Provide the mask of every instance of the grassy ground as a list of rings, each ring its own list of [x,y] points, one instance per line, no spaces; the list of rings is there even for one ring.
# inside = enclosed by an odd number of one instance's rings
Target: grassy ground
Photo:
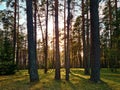
[[[29,83],[29,76],[27,70],[22,70],[18,72],[14,75],[6,76],[0,76],[0,90],[120,90],[120,72],[116,73],[112,73],[108,70],[106,69],[102,69],[101,72],[101,78],[103,82],[98,84],[93,83],[88,80],[89,78],[89,76],[85,76],[83,72],[83,69],[71,69],[70,80],[69,82],[65,81],[65,70],[63,69],[61,69],[61,76],[62,80],[58,81],[54,80],[54,70],[50,70],[49,69],[48,74],[44,74],[43,70],[39,70],[40,81],[36,83]]]

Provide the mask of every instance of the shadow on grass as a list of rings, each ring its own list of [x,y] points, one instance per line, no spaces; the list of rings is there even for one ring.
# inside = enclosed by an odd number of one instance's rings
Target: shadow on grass
[[[55,72],[50,73],[52,72],[42,75],[40,81],[37,83],[32,84],[32,86],[30,83],[30,90],[79,90],[77,89],[76,89],[75,85],[70,81],[67,81],[62,78],[61,80],[55,80],[54,78],[54,74],[53,73]]]
[[[75,77],[79,79],[79,84],[82,84],[80,85],[82,89],[83,87],[84,89],[82,90],[112,90],[108,84],[106,82],[102,81],[99,83],[95,83],[89,80],[89,76],[87,75],[78,74],[71,72],[71,74],[74,78]],[[79,88],[79,90],[80,90],[80,89]]]
[[[41,78],[39,82],[33,83],[26,83],[24,84],[28,87],[29,85],[29,89],[32,90],[111,90],[111,88],[106,84],[108,83],[103,82],[98,84],[92,83],[93,82],[89,81],[89,77],[78,73],[79,74],[73,73],[71,73],[70,80],[71,81],[67,81],[62,78],[62,80],[55,80],[54,77],[54,72],[48,72],[47,74],[43,74],[40,76]],[[24,82],[23,80],[21,83]]]
[[[29,83],[27,82],[29,82],[28,78],[24,76],[25,77],[12,77],[5,80],[1,82],[0,83],[0,90],[29,90]]]
[[[115,82],[120,83],[120,74],[103,74],[102,77],[104,79],[110,80]]]
[[[71,71],[70,76],[70,81],[66,81],[64,78],[65,76],[65,72],[64,70],[60,71],[62,72],[61,77],[62,75],[62,80],[55,80],[54,77],[54,70],[51,70],[46,74],[45,75],[43,70],[39,70],[40,80],[39,82],[31,83],[29,82],[29,78],[28,73],[24,72],[24,74],[19,75],[19,73],[16,75],[12,76],[8,76],[8,77],[3,79],[1,84],[1,81],[0,83],[0,87],[3,89],[0,89],[1,90],[111,90],[107,84],[103,82],[99,84],[96,84],[89,81],[89,76],[84,75],[83,70],[82,70],[78,69],[80,70],[75,70]]]
[[[70,81],[68,81],[68,83],[72,90],[77,90],[74,84]]]
[[[22,76],[18,75],[14,74],[16,75],[8,75],[0,76],[0,82],[1,82],[5,81],[3,82],[8,81],[19,79],[26,78],[29,76],[27,75],[20,75]]]
[[[107,83],[113,90],[120,90],[120,73],[116,72],[118,73],[107,72],[107,71],[103,73],[101,73],[101,77],[103,81]]]

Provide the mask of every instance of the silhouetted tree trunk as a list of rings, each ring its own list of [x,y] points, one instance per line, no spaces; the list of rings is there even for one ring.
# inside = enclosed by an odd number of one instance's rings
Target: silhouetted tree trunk
[[[112,26],[112,11],[111,0],[108,1],[109,14],[109,27],[110,37],[109,35],[110,39],[110,43],[109,48],[112,49],[113,47],[113,42],[112,44],[113,39],[112,41],[113,36],[112,33],[113,33]],[[111,61],[110,59],[109,62],[109,64],[108,62],[110,69],[111,67],[111,71],[113,71],[113,56],[110,56]]]
[[[100,80],[100,46],[99,31],[99,20],[98,9],[99,1],[97,0],[90,0],[90,10],[91,24],[91,71],[90,80],[94,82],[99,82]]]
[[[118,5],[117,4],[117,0],[115,0],[115,7],[116,19],[117,21],[117,9]]]
[[[14,3],[14,30],[13,34],[14,32],[13,41],[13,51],[14,63],[16,63],[16,18],[17,6],[17,0],[15,0]]]
[[[61,76],[60,78],[60,58],[59,45],[59,34],[58,21],[58,0],[55,0],[55,40],[56,38],[55,43],[55,49],[56,47],[55,52],[55,60],[56,58],[55,65],[56,65],[55,68],[55,78],[56,80],[60,80]]]
[[[90,42],[89,35],[89,8],[88,10],[89,6],[89,2],[90,1],[86,0],[86,3],[87,7],[86,5],[87,9],[87,13],[86,18],[87,16],[86,21],[87,19],[86,24],[86,28],[87,32],[86,30],[87,33],[86,42],[87,40],[86,45],[86,61],[85,64],[86,62],[86,67],[85,74],[88,75],[90,74],[90,70],[89,72],[90,66],[90,44],[89,40]]]
[[[36,50],[35,52],[38,53],[36,52],[37,51],[37,0],[34,0],[34,32],[33,33],[34,33],[34,38],[35,38],[35,47],[36,49],[35,49]],[[38,57],[36,56],[36,57]],[[37,55],[37,54],[36,54]]]
[[[83,58],[84,68],[84,70],[85,68],[84,73],[87,74],[87,58],[86,53],[87,55],[86,50],[86,46],[85,33],[85,15],[84,17],[85,13],[85,10],[84,12],[85,7],[84,4],[84,0],[82,0],[82,34],[83,48]]]
[[[118,10],[117,6],[118,8],[117,1],[118,0],[115,0],[115,10],[116,18],[115,16],[116,20],[116,23],[118,23],[118,11],[117,8]],[[115,64],[114,67],[114,72],[117,72],[117,66],[116,68],[118,59],[119,58],[117,54],[114,58],[115,58],[114,63]],[[118,31],[119,25],[116,24],[116,29],[114,29]],[[117,45],[119,41],[116,41],[116,43]],[[116,48],[117,48],[116,44],[115,47]],[[116,34],[116,36],[117,36],[117,35]]]
[[[70,42],[69,38],[70,34],[69,36],[70,26],[70,13],[71,15],[70,10],[70,6],[71,0],[69,0],[67,1],[68,7],[68,11],[67,24],[67,44],[66,57],[67,55],[66,61],[66,65],[65,63],[66,67],[66,80],[69,81],[69,77],[70,69],[70,47],[69,42]]]
[[[36,52],[35,48],[36,50],[35,45],[35,39],[33,31],[33,13],[32,4],[32,0],[26,0],[27,12],[27,25],[28,39],[28,59],[29,67],[30,81],[31,82],[39,81],[38,71],[37,70],[36,58],[36,54],[35,50]]]
[[[45,58],[45,37],[43,31],[41,20],[40,17],[41,19],[39,12],[38,14],[38,19],[41,32],[42,36],[43,48],[43,52],[44,50],[43,55],[43,59],[42,57],[43,61],[43,65],[44,64]],[[38,10],[37,9],[37,11],[38,11]]]
[[[45,40],[45,69],[44,73],[47,73],[47,65],[48,53],[48,0],[46,0],[46,27]]]
[[[66,56],[67,58],[66,53],[66,0],[64,0],[64,59],[66,64]]]
[[[111,10],[112,10],[111,4],[111,0],[108,1],[109,11],[109,24],[110,36],[111,41],[110,44],[110,48],[112,48],[112,14]]]
[[[38,62],[38,59],[37,59],[37,0],[33,0],[33,3],[34,3],[34,32],[33,33],[34,33],[34,39],[35,39],[35,52],[36,54],[35,55],[36,55],[36,61]],[[37,64],[39,64],[37,63]],[[37,65],[37,66],[39,66]]]
[[[52,10],[53,20],[53,60],[52,63],[54,69],[55,67],[55,25],[54,20],[55,22],[54,13],[54,9]]]
[[[17,30],[16,34],[17,32],[16,37],[16,47],[17,45],[16,50],[16,64],[18,65],[20,59],[18,58],[19,54],[19,0],[17,2],[17,6],[18,16],[18,20],[17,18],[18,22],[17,26],[18,24],[17,29],[16,32]]]
[[[78,58],[80,67],[79,65],[80,69],[82,67],[82,63],[81,52],[81,38],[80,40],[81,35],[80,37],[81,33],[80,35],[80,30],[78,30],[78,46],[79,44],[78,49]]]

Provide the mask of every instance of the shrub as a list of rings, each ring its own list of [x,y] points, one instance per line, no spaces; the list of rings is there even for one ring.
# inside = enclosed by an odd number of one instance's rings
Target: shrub
[[[11,62],[2,62],[4,63],[0,63],[0,75],[8,75],[15,74],[17,67],[18,66]]]

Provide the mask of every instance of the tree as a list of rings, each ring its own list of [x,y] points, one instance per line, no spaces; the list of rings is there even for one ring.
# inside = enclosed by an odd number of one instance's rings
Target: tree
[[[90,25],[89,27],[89,2],[90,1],[86,0],[86,10],[87,8],[86,12],[87,16],[86,14],[86,31],[87,29],[86,34],[86,57],[87,55],[86,59],[87,59],[85,63],[86,63],[86,65],[85,74],[89,75],[90,73],[90,69],[89,71],[90,67],[90,42],[89,33],[90,35],[89,29]]]
[[[90,11],[91,25],[91,71],[90,80],[94,82],[99,82],[100,80],[100,48],[99,33],[99,21],[98,8],[98,4],[99,4],[98,0],[90,0]]]
[[[110,50],[112,50],[112,39],[113,35],[112,37],[113,28],[112,23],[113,18],[112,11],[113,13],[113,8],[111,4],[111,0],[107,0],[106,2],[105,0],[105,7],[103,11],[104,16],[105,15],[102,20],[103,23],[105,27],[104,26],[104,30],[101,35],[101,55],[102,53],[101,62],[101,67],[111,67],[110,63],[111,63],[112,60],[113,62],[111,55],[110,54]]]
[[[16,33],[16,63],[18,66],[19,60],[18,56],[19,54],[19,41],[18,43],[19,39],[18,40],[19,32],[19,0],[17,2],[17,6],[18,16],[18,20],[17,18],[18,22],[17,26],[16,30],[17,28]]]
[[[34,2],[34,30],[33,34],[34,32],[35,45],[35,51],[36,55],[35,53],[36,57],[35,55],[37,61],[37,0],[34,0],[33,4]]]
[[[15,28],[10,26],[14,24],[14,18],[12,14],[10,12],[12,11],[6,10],[1,10],[0,13],[0,25],[1,23],[0,32],[0,75],[7,75],[14,74],[16,71],[16,64],[14,63],[13,50],[13,45],[12,34],[12,30]]]
[[[18,65],[21,59],[19,57],[20,53],[19,55],[20,49],[20,47],[19,46],[21,42],[20,43],[19,37],[19,33],[20,35],[19,30],[20,26],[19,19],[20,19],[19,16],[20,12],[19,14],[20,11],[19,8],[21,7],[19,3],[20,1],[18,0],[7,0],[6,3],[6,7],[8,8],[9,7],[14,9],[14,11],[12,12],[12,10],[10,10],[11,12],[10,13],[14,13],[13,14],[14,16],[14,24],[11,26],[14,28],[12,32],[13,32],[13,38],[12,36],[13,40],[13,51],[14,59],[14,63]],[[24,0],[20,0],[22,1],[20,2],[24,2]],[[21,27],[23,27],[22,25]]]
[[[85,35],[85,10],[84,12],[85,8],[84,0],[82,0],[82,34],[83,48],[83,59],[85,71],[84,70],[85,74],[89,74],[87,72],[87,58],[86,53],[87,55],[86,48],[86,44],[85,39],[86,41],[85,37],[86,33]]]
[[[112,49],[111,51],[110,49],[111,53],[110,55],[114,58],[111,60],[111,70],[112,72],[116,72],[117,70],[118,67],[119,69],[119,59],[120,61],[119,57],[120,58],[119,54],[120,54],[119,50],[120,51],[119,45],[120,45],[119,41],[120,43],[120,26],[119,28],[120,24],[119,16],[120,14],[120,9],[118,8],[118,4],[117,0],[114,1],[114,7],[113,5],[114,9],[114,15],[113,16],[114,18],[112,22],[112,26],[115,28],[113,28],[112,39]]]
[[[81,42],[82,41],[81,39],[82,39],[82,30],[81,30],[81,26],[82,26],[82,19],[81,16],[78,16],[76,19],[75,23],[74,24],[72,33],[73,33],[72,35],[74,35],[72,36],[73,40],[72,41],[71,49],[72,49],[73,55],[72,56],[74,57],[72,58],[72,63],[74,67],[82,67],[83,66],[83,63],[82,60],[81,60],[82,58],[81,59],[82,43]],[[78,62],[80,62],[78,63]],[[75,65],[74,65],[75,64]],[[78,65],[79,64],[79,65]]]
[[[55,43],[55,60],[56,58],[55,65],[55,78],[56,80],[60,80],[61,76],[60,78],[60,58],[59,45],[59,36],[58,23],[58,0],[55,0],[55,40],[56,38]]]
[[[66,64],[66,0],[64,0],[64,58]]]
[[[39,78],[37,68],[36,60],[36,56],[35,53],[36,55],[35,48],[35,39],[33,33],[33,19],[32,4],[32,0],[26,0],[27,12],[27,25],[28,39],[28,59],[29,67],[30,81],[31,82],[39,81]]]
[[[52,17],[53,21],[52,19],[53,23],[53,56],[52,65],[54,69],[55,67],[55,22],[54,24],[55,21],[55,17],[54,19],[55,15],[54,9],[55,11],[54,7],[55,8],[53,4],[55,3],[52,1],[52,14],[53,16]]]
[[[17,5],[17,0],[15,0],[14,5],[14,31],[13,44],[13,51],[14,55],[13,53],[14,57],[14,63],[16,61],[16,57],[15,59],[16,55],[16,17]]]
[[[40,56],[42,56],[42,59],[43,59],[41,65],[42,63],[42,67],[46,66],[44,65],[45,63],[44,64],[45,60],[45,53],[46,55],[45,48],[45,39],[44,30],[43,29],[44,25],[42,25],[42,21],[41,18],[43,18],[43,17],[40,12],[39,12],[38,13],[39,9],[38,7],[37,13],[38,15],[39,27],[41,31],[42,39],[42,46],[43,56],[42,54],[42,52]],[[39,11],[44,11],[45,10],[41,10]],[[42,9],[42,8],[41,7],[41,9]],[[42,12],[42,13],[43,13],[44,12]]]
[[[70,10],[70,6],[71,0],[69,0],[67,1],[68,7],[68,11],[67,24],[67,44],[66,57],[67,55],[66,60],[66,64],[65,62],[66,68],[66,80],[69,81],[69,77],[70,69],[70,47],[69,42],[70,42],[69,38],[70,24],[70,18],[71,20],[70,13],[71,15]]]
[[[119,59],[118,55],[118,51],[116,51],[120,48],[117,47],[118,43],[117,43],[119,39],[118,36],[119,38],[119,26],[118,28],[119,24],[119,20],[117,19],[118,17],[117,12],[119,9],[117,7],[117,2],[118,1],[114,0],[114,4],[112,4],[113,0],[108,0],[106,1],[105,2],[105,6],[106,6],[103,11],[104,16],[103,21],[104,27],[105,25],[104,31],[103,31],[101,36],[101,40],[102,54],[103,56],[101,61],[102,61],[101,65],[105,67],[109,67],[112,72],[118,70],[116,69],[118,66],[118,62],[119,60],[118,57]]]
[[[48,0],[46,0],[46,27],[45,40],[45,71],[43,72],[47,73],[47,65],[48,53]]]

